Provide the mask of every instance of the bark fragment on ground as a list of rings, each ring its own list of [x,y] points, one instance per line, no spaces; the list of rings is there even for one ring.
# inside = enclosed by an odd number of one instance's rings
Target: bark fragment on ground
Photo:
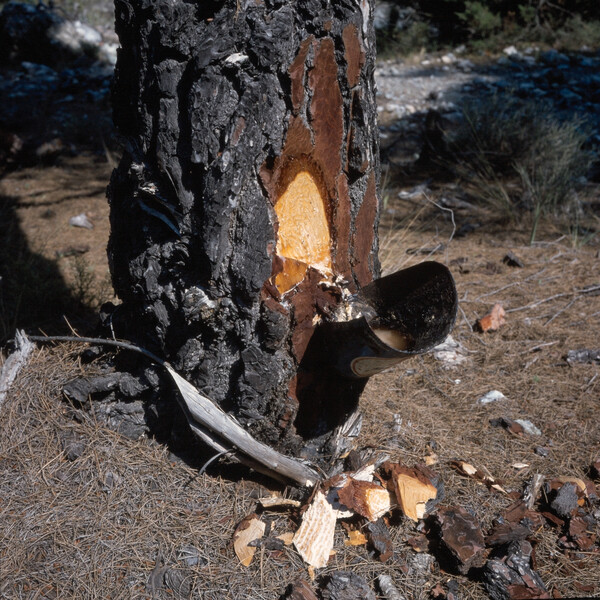
[[[384,520],[381,518],[374,522],[367,523],[365,529],[367,538],[370,546],[373,550],[376,557],[382,562],[386,562],[393,556],[394,550],[393,544],[389,530]]]
[[[293,584],[291,584],[286,592],[285,597],[288,600],[318,600],[318,599],[312,587],[309,582],[304,579],[300,579]]]
[[[495,304],[489,313],[477,320],[475,327],[481,333],[497,331],[500,327],[506,323],[505,318],[504,318],[506,314],[504,309],[501,304]]]
[[[440,531],[440,540],[443,546],[450,554],[454,561],[456,566],[461,573],[465,574],[473,567],[482,566],[484,560],[485,542],[482,531],[476,518],[461,507],[450,507],[439,508],[434,516]]]
[[[322,591],[323,600],[376,600],[375,594],[362,577],[355,573],[348,571],[339,571],[333,573],[328,579]]]
[[[527,541],[515,541],[508,545],[505,552],[487,562],[484,569],[483,576],[484,585],[487,592],[493,600],[516,600],[524,598],[535,599],[545,599],[551,597],[540,577],[531,567],[532,545]]]

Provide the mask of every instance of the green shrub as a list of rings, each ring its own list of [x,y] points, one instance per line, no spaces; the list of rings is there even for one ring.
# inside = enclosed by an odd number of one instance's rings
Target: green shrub
[[[550,108],[532,100],[524,101],[509,94],[498,94],[485,102],[474,100],[463,107],[464,124],[451,135],[447,136],[446,142],[454,161],[452,169],[469,186],[480,201],[495,210],[501,210],[507,217],[516,218],[525,211],[532,214],[531,242],[534,240],[541,217],[552,214],[556,215],[568,208],[579,178],[587,172],[592,160],[592,154],[584,149],[588,136],[584,122],[577,118],[566,121],[560,121]]]
[[[499,30],[502,25],[502,21],[500,15],[493,12],[485,5],[478,1],[465,0],[465,11],[457,13],[458,18],[465,23],[472,37],[477,38],[484,38],[488,37]]]
[[[430,51],[435,49],[434,41],[431,35],[431,27],[424,21],[416,20],[405,29],[401,30],[395,30],[391,32],[381,31],[377,32],[377,52],[380,57],[399,56],[404,56],[420,52],[422,50],[426,50]]]

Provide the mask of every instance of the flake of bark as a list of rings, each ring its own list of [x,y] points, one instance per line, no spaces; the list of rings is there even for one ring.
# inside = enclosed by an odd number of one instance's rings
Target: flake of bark
[[[578,504],[579,498],[576,483],[567,482],[560,487],[550,505],[551,508],[560,518],[567,519],[574,515],[580,505]]]
[[[543,525],[542,514],[536,511],[528,509],[524,500],[518,499],[510,505],[505,511],[503,517],[507,522],[515,524],[518,523],[527,527],[533,532]]]
[[[598,498],[595,487],[592,481],[577,477],[565,476],[561,476],[553,479],[548,482],[546,487],[549,494],[553,491],[558,491],[563,484],[568,483],[572,483],[576,485],[576,491],[579,498],[579,505],[582,507],[586,499],[590,501],[596,500]]]
[[[503,259],[503,263],[510,267],[524,268],[524,264],[521,259],[517,257],[514,253],[508,252]]]
[[[61,443],[66,459],[71,462],[77,460],[83,453],[86,447],[85,438],[79,436],[73,433],[67,433],[61,437]]]
[[[593,546],[597,537],[593,530],[583,517],[577,516],[570,519],[568,530],[568,536],[580,550],[587,550]]]
[[[375,594],[364,579],[355,573],[346,571],[337,571],[330,575],[322,591],[323,600],[376,600]]]
[[[425,534],[419,534],[416,536],[412,537],[407,540],[407,543],[417,552],[429,552],[429,540]]]
[[[168,568],[163,577],[164,583],[164,587],[171,591],[174,598],[182,600],[189,598],[191,594],[196,575],[192,569],[182,569]]]
[[[406,600],[406,597],[402,595],[394,584],[391,577],[385,574],[380,574],[377,579],[378,584],[381,591],[386,600]]]
[[[517,541],[509,544],[505,554],[487,561],[483,573],[483,580],[486,591],[493,600],[518,600],[522,598],[543,599],[551,597],[540,577],[531,567],[532,545],[526,541]]]
[[[450,506],[439,508],[434,516],[440,529],[440,539],[443,545],[455,560],[458,570],[462,573],[467,573],[471,567],[483,566],[485,543],[483,535],[477,519],[461,507]]]
[[[286,593],[285,598],[288,600],[318,600],[318,599],[310,584],[305,580],[298,580],[298,581],[291,585]]]
[[[582,364],[600,364],[600,349],[590,350],[592,349],[579,349],[577,350],[572,350],[568,351],[566,359],[569,364],[581,363]]]
[[[558,517],[556,515],[549,511],[542,511],[541,514],[544,518],[552,524],[561,527],[565,524],[565,520]]]
[[[435,600],[458,600],[458,583],[454,580],[450,579],[447,583],[448,590],[445,590],[441,583],[437,583],[435,587],[431,589],[430,594]]]
[[[376,521],[368,523],[365,528],[366,535],[370,546],[372,547],[375,552],[376,557],[382,562],[385,562],[393,556],[393,545],[389,531],[383,519],[381,518]]]
[[[489,313],[477,320],[475,325],[475,329],[482,333],[496,331],[506,322],[504,318],[506,313],[502,306],[499,304],[495,304]]]
[[[532,532],[528,527],[517,523],[503,522],[505,523],[496,523],[492,529],[489,535],[485,537],[485,542],[487,546],[497,546],[509,543],[515,541],[520,541],[530,536]]]
[[[490,419],[490,425],[494,427],[502,427],[514,435],[523,435],[524,431],[525,431],[522,425],[513,420],[506,417],[500,417],[498,418]]]

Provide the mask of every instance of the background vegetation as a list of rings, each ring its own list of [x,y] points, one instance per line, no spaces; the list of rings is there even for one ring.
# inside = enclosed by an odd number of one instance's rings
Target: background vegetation
[[[473,50],[497,51],[507,44],[523,42],[530,43],[540,43],[564,49],[579,49],[583,46],[594,46],[600,42],[600,3],[595,0],[470,0],[398,0],[389,3],[392,8],[387,28],[380,30],[379,46],[385,50],[407,54],[423,48],[430,51],[465,44]]]

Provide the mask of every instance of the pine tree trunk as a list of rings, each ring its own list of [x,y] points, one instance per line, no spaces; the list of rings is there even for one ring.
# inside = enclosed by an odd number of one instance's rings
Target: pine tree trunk
[[[332,315],[343,296],[356,292],[378,275],[378,136],[373,76],[375,55],[371,0],[240,0],[189,2],[182,0],[116,0],[116,26],[121,41],[114,88],[114,119],[127,144],[125,154],[110,184],[111,232],[109,255],[114,286],[122,303],[112,319],[116,334],[139,342],[169,360],[176,370],[229,412],[256,437],[281,450],[294,454],[328,453],[334,429],[354,412],[366,379],[346,378],[305,358],[316,327]]]

